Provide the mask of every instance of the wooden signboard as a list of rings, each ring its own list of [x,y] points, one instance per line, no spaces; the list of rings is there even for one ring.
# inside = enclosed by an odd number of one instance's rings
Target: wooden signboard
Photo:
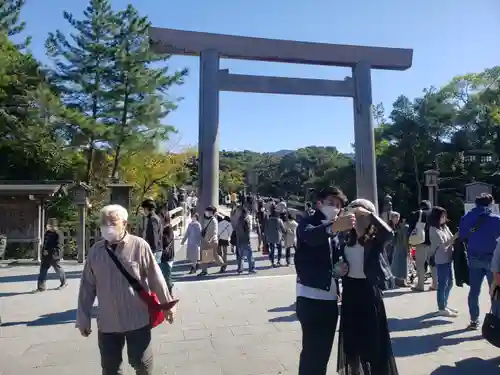
[[[12,201],[8,202],[0,202],[0,234],[6,236],[10,242],[18,240],[24,241],[38,238],[36,225],[38,213],[36,202],[32,201]]]

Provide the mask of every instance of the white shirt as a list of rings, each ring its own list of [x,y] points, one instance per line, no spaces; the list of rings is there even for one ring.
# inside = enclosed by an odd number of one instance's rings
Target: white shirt
[[[296,284],[296,293],[297,297],[302,297],[319,300],[337,300],[337,289],[336,284],[334,279],[332,277],[331,287],[330,285],[330,290],[324,290],[306,286],[299,283]]]
[[[229,241],[232,233],[233,232],[233,228],[230,222],[224,220],[219,223],[218,232],[219,241],[220,239],[224,240]]]
[[[278,213],[282,213],[286,212],[287,208],[287,206],[286,202],[282,201],[277,204],[275,208]]]
[[[366,279],[366,276],[364,272],[364,248],[360,244],[356,244],[356,245],[352,247],[348,246],[345,247],[344,252],[347,262],[349,266],[349,270],[347,276],[352,278],[359,279]]]

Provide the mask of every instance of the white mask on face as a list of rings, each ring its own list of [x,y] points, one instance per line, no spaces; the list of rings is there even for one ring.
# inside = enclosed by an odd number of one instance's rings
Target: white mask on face
[[[100,228],[102,237],[107,241],[109,242],[113,242],[118,240],[119,238],[119,234],[115,226],[101,226]]]
[[[327,220],[332,220],[336,218],[340,211],[337,207],[328,205],[322,205],[320,209],[322,213],[326,216]]]

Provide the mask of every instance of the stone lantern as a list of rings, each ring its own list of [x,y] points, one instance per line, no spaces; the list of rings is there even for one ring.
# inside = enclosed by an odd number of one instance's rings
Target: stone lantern
[[[431,204],[433,206],[437,204],[437,196],[439,181],[439,172],[436,170],[431,169],[424,172],[425,178],[425,185],[428,189],[428,197]]]
[[[85,261],[86,249],[86,218],[87,208],[90,206],[89,201],[89,194],[91,190],[90,186],[84,183],[76,183],[70,190],[72,195],[73,201],[78,207],[78,212],[79,222],[77,230],[77,248],[78,252],[77,258],[79,263],[83,263]]]
[[[110,204],[118,204],[126,208],[128,212],[130,210],[131,194],[132,189],[134,185],[123,183],[117,182],[113,182],[107,186],[110,190]]]

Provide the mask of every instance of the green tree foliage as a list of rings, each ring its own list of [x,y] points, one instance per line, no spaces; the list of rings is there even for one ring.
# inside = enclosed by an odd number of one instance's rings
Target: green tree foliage
[[[20,14],[22,9],[25,4],[25,0],[0,0],[0,32],[4,33],[9,37],[17,35],[24,31],[25,27],[25,22],[20,21]],[[31,39],[29,36],[23,43],[16,46],[19,48],[24,48],[30,43]]]
[[[187,71],[185,70],[169,75],[168,67],[165,63],[169,56],[156,56],[150,51],[147,31],[150,25],[147,17],[141,16],[131,4],[124,10],[116,12],[112,10],[110,0],[90,0],[81,20],[66,11],[62,14],[75,31],[68,36],[59,31],[50,34],[46,42],[47,52],[54,64],[51,74],[51,79],[59,88],[63,102],[70,108],[78,110],[86,118],[71,124],[70,133],[71,143],[85,152],[87,163],[85,181],[92,182],[94,164],[98,166],[95,159],[97,150],[108,150],[113,156],[113,162],[110,167],[109,175],[116,176],[119,170],[120,161],[126,151],[133,152],[145,147],[157,148],[158,142],[168,139],[168,135],[176,130],[171,126],[162,125],[161,120],[176,107],[176,100],[168,97],[168,91],[173,85],[182,84]]]
[[[111,48],[114,51],[112,73],[106,80],[106,85],[111,88],[108,93],[109,111],[107,122],[110,127],[111,138],[110,142],[114,153],[114,160],[111,175],[115,175],[118,170],[121,157],[124,151],[132,151],[147,147],[153,148],[161,141],[167,140],[170,133],[176,130],[171,126],[162,125],[161,120],[176,108],[176,101],[167,95],[172,86],[182,84],[187,73],[185,69],[170,75],[169,68],[165,63],[171,56],[157,56],[152,53],[149,47],[148,29],[151,25],[146,16],[142,17],[134,7],[129,5],[126,10],[120,12],[116,15],[118,27],[115,34]],[[156,63],[154,68],[150,63]]]
[[[104,83],[105,79],[112,74],[113,55],[111,49],[114,33],[116,29],[115,15],[108,0],[90,0],[82,20],[76,19],[71,13],[63,12],[64,19],[76,30],[68,37],[61,31],[49,34],[46,43],[47,54],[53,60],[53,68],[50,72],[50,79],[57,85],[64,103],[67,107],[78,111],[85,116],[84,121],[72,123],[68,133],[71,144],[83,150],[86,156],[86,169],[84,178],[85,182],[91,182],[92,172],[95,152],[101,142],[106,141],[106,128],[105,123],[108,116],[108,90]]]
[[[374,106],[373,111],[376,126],[375,133],[379,198],[389,194],[393,196],[394,207],[404,215],[417,208],[420,200],[427,199],[427,189],[424,185],[424,172],[429,169],[438,169],[440,173],[440,189],[437,203],[446,207],[455,222],[463,212],[463,202],[466,184],[475,180],[493,184],[496,194],[500,187],[500,128],[500,67],[493,67],[482,72],[454,77],[445,87],[425,89],[420,97],[412,99],[402,95],[396,99],[390,111],[386,112],[381,104]],[[221,152],[221,169],[238,170],[245,176],[251,171],[256,171],[259,177],[258,192],[263,195],[276,196],[294,195],[304,198],[309,190],[332,184],[340,185],[351,199],[355,197],[356,186],[353,156],[342,154],[332,147],[308,147],[294,151],[260,154],[249,152]]]
[[[37,62],[31,55],[21,53],[4,35],[0,35],[0,164],[0,178],[5,179],[50,179],[68,177],[71,173],[71,158],[64,149],[64,143],[58,136],[59,127],[66,113],[46,82]]]

